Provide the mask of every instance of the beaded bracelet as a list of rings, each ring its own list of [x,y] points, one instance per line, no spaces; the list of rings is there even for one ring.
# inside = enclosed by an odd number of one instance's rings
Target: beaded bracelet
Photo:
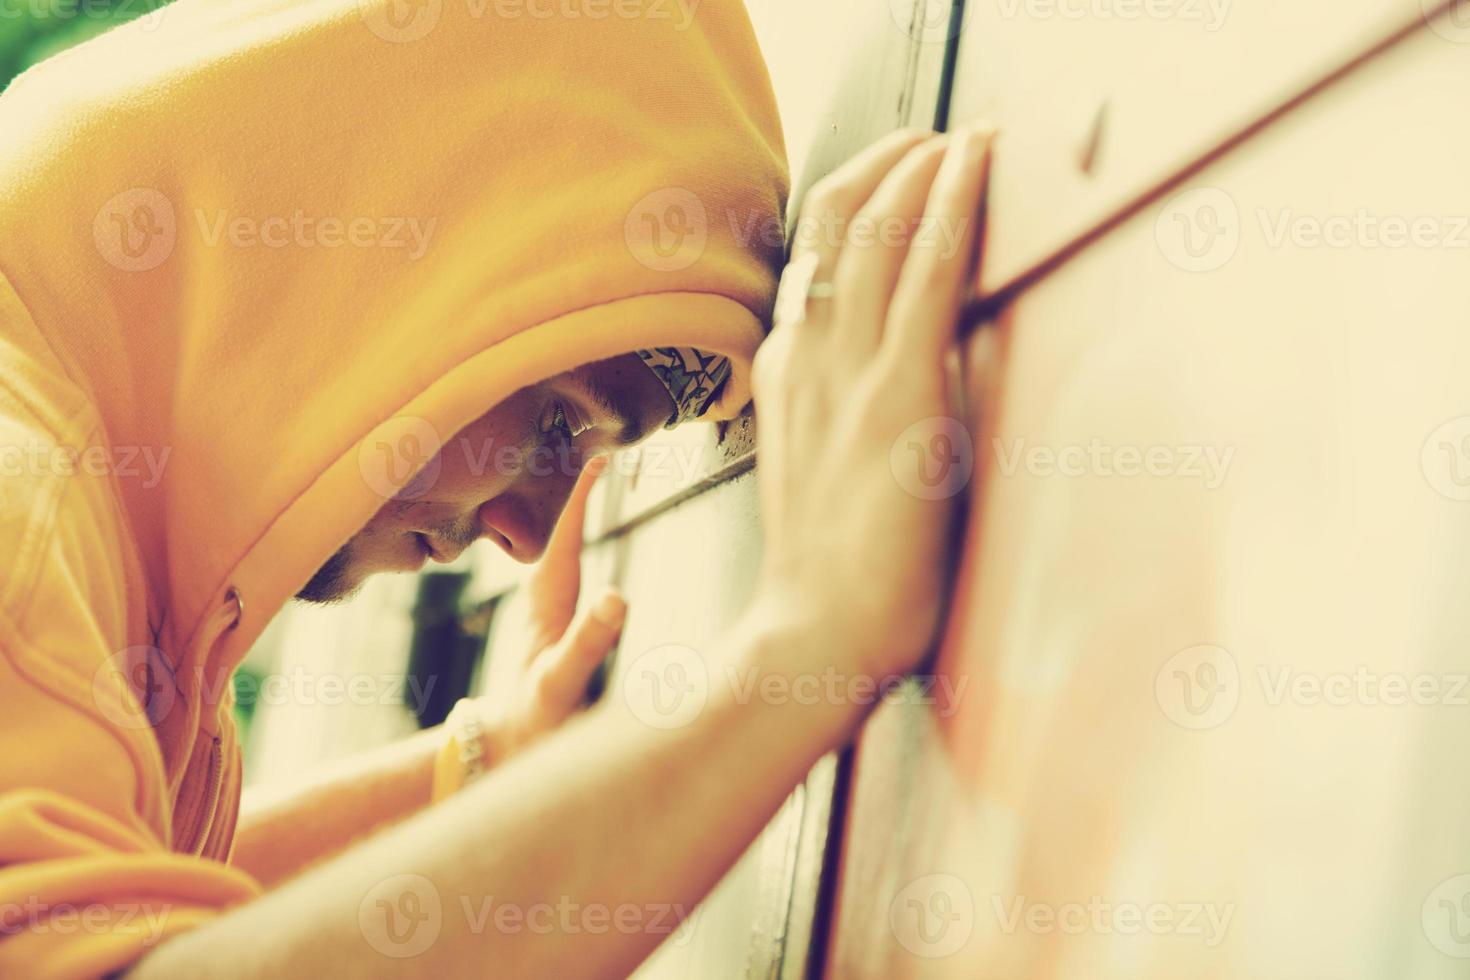
[[[460,774],[459,785],[463,786],[483,775],[487,770],[483,737],[483,729],[476,707],[469,698],[462,698],[456,704],[449,716],[446,727],[457,743]]]
[[[436,802],[446,799],[480,777],[490,768],[485,750],[484,728],[474,705],[468,704],[469,698],[461,698],[444,721],[444,744],[434,761],[434,787],[431,791],[431,798]]]

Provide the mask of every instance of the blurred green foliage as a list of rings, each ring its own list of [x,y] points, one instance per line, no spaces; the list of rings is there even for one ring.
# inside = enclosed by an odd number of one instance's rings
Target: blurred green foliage
[[[154,12],[166,4],[169,0],[0,0],[0,90],[4,89],[16,75],[34,63],[102,32],[117,24]]]

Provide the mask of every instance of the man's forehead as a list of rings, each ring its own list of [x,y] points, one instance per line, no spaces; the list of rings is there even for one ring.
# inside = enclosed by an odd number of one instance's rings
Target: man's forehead
[[[634,390],[622,385],[611,384],[605,373],[595,370],[576,372],[584,389],[597,408],[612,418],[619,427],[617,440],[624,445],[632,445],[642,437],[642,420],[645,413]]]

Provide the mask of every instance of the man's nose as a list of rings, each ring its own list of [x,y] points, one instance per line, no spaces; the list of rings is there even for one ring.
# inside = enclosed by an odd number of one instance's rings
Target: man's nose
[[[570,495],[576,478],[538,479],[534,494],[525,494],[515,491],[503,492],[480,506],[477,516],[484,536],[497,543],[514,560],[521,563],[534,563],[545,551],[553,529]]]

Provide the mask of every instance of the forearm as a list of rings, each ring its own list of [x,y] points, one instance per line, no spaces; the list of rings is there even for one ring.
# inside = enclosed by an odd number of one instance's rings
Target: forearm
[[[790,641],[744,631],[710,661],[710,697],[699,715],[682,728],[661,731],[638,720],[616,695],[443,804],[405,821],[254,902],[164,945],[136,968],[135,977],[192,975],[211,963],[228,962],[235,977],[330,971],[353,974],[391,966],[397,975],[445,976],[482,971],[487,963],[506,976],[605,976],[626,974],[695,906],[764,826],[786,795],[823,753],[841,742],[856,720],[854,705],[746,698],[726,680],[725,663],[743,671],[783,672],[800,659]],[[430,910],[438,901],[435,940],[411,958],[388,960],[379,949],[391,942],[384,915]],[[508,906],[515,920],[495,915]]]
[[[434,756],[446,737],[438,727],[373,751],[361,753],[327,768],[306,784],[273,791],[246,793],[232,862],[271,888],[311,865],[342,850],[356,840],[422,809],[430,802]]]

